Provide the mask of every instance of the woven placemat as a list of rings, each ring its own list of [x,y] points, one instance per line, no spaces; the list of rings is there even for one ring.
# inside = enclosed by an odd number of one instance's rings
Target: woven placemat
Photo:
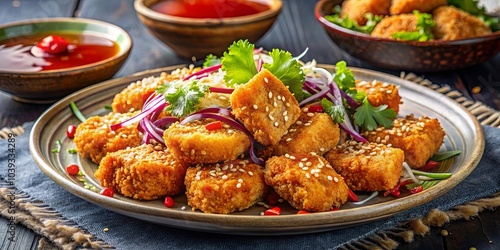
[[[494,195],[458,206],[448,211],[443,211],[436,209],[432,210],[425,216],[404,222],[396,227],[374,233],[361,240],[344,245],[341,249],[394,249],[399,245],[398,238],[408,242],[412,242],[416,235],[423,236],[429,232],[432,226],[440,227],[445,223],[460,219],[469,219],[487,209],[493,209],[500,206],[500,192]],[[40,200],[33,204],[28,194],[24,194],[24,198],[17,201],[22,213],[17,222],[29,228],[42,237],[38,245],[38,249],[71,249],[77,246],[83,246],[87,248],[111,248],[113,247],[94,237],[74,223],[66,219],[53,209],[45,205]],[[437,91],[451,98],[471,112],[482,124],[500,128],[500,112],[480,102],[470,100],[457,90],[453,90],[449,85],[441,86],[433,83],[429,80],[411,73],[402,72],[400,77]],[[0,132],[0,140],[9,138],[11,134],[19,135],[24,133],[23,127],[18,126],[13,128],[3,128]],[[0,196],[0,213],[4,218],[8,216],[2,206],[9,202],[4,197]],[[2,194],[11,192],[6,188],[0,188]]]

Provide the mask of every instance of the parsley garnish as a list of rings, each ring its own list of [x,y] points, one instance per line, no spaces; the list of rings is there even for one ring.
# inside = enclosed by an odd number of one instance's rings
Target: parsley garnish
[[[253,76],[257,74],[257,68],[256,68],[253,55],[254,45],[245,40],[239,40],[231,45],[221,60],[222,68],[225,72],[224,78],[228,86],[233,87],[235,85],[247,83]],[[302,100],[303,96],[302,85],[304,81],[305,77],[299,62],[293,59],[292,55],[286,51],[277,49],[273,49],[269,54],[273,60],[272,64],[266,63],[262,66],[267,69],[285,84],[298,101]]]
[[[62,145],[62,142],[59,138],[57,141],[56,139],[55,145],[56,143],[56,147],[51,150],[52,153],[59,153],[60,149]]]
[[[223,57],[221,61],[222,65],[222,70],[224,70],[226,74],[225,73],[224,79],[229,87],[234,87],[235,85],[247,83],[253,76],[257,74],[257,69],[253,57],[254,45],[250,43],[246,40],[240,40],[235,42],[229,47],[228,51],[224,52]]]
[[[71,148],[66,151],[71,154],[75,154],[78,153],[77,149],[73,148]]]
[[[347,69],[347,63],[344,61],[340,61],[336,63],[335,70],[334,80],[335,82],[339,87],[339,88],[348,94],[355,96],[357,92],[355,88],[355,79],[353,74],[351,70]]]
[[[302,65],[296,60],[294,60],[290,52],[282,50],[277,49],[273,49],[269,54],[273,60],[272,64],[266,63],[262,66],[270,71],[270,72],[284,83],[294,95],[297,100],[300,101],[303,99],[303,94],[302,87],[305,77],[301,69]]]
[[[421,13],[414,9],[413,13],[417,18],[417,23],[416,25],[417,31],[409,32],[397,32],[391,35],[393,38],[406,41],[428,41],[433,39],[432,27],[434,27],[435,23],[432,18],[432,15],[427,13]]]
[[[369,102],[367,97],[363,101],[361,106],[357,108],[354,117],[354,123],[359,126],[366,130],[371,131],[375,129],[379,124],[387,128],[392,127],[393,121],[397,115],[393,109],[387,109],[387,105],[382,105],[378,107],[373,107]]]
[[[203,68],[208,68],[206,67],[214,66],[220,64],[220,62],[221,60],[216,56],[212,54],[208,54],[210,55],[207,55],[203,63]]]
[[[345,28],[367,34],[370,34],[378,23],[383,18],[382,16],[374,15],[371,13],[366,13],[364,17],[368,20],[365,25],[358,25],[358,23],[347,16],[343,18],[340,15],[341,7],[337,5],[334,8],[334,14],[325,16],[325,19],[333,23]]]
[[[335,105],[330,101],[325,98],[324,97],[321,101],[321,104],[323,108],[323,111],[330,116],[335,123],[340,123],[344,122],[344,106],[339,105]]]
[[[452,5],[480,18],[486,25],[490,27],[493,32],[500,30],[500,23],[498,18],[493,17],[486,15],[486,8],[483,6],[479,7],[479,1],[477,0],[448,0],[448,5]]]
[[[207,92],[209,91],[209,87],[206,85],[198,85],[196,80],[191,82],[181,82],[181,84],[177,84],[173,83],[163,85],[158,88],[157,92],[164,95],[166,100],[169,104],[166,108],[167,112],[173,115],[178,117],[182,117],[187,115],[195,111],[200,98],[204,97]]]

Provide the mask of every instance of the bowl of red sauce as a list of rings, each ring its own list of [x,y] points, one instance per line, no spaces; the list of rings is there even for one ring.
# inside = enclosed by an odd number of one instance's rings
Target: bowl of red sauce
[[[136,0],[134,6],[139,19],[150,31],[156,37],[181,57],[188,58],[204,59],[209,54],[220,56],[235,40],[244,39],[254,43],[259,39],[270,29],[280,13],[283,4],[281,0]]]
[[[14,99],[25,102],[53,102],[77,90],[110,78],[120,69],[125,62],[130,52],[133,43],[128,33],[116,25],[96,20],[77,18],[48,18],[27,20],[0,25],[0,91],[11,94]]]

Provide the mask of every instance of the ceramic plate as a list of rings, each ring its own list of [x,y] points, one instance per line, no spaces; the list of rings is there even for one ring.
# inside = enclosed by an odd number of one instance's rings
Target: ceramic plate
[[[68,125],[80,123],[67,106],[71,101],[75,102],[82,112],[88,117],[95,115],[103,115],[109,112],[104,106],[111,104],[113,97],[130,83],[151,75],[159,75],[160,72],[173,70],[176,66],[142,72],[126,77],[107,81],[79,91],[63,99],[48,109],[36,122],[30,136],[30,150],[34,159],[45,174],[71,193],[97,205],[125,215],[152,222],[179,228],[220,233],[253,235],[292,234],[306,233],[336,229],[376,220],[387,217],[427,202],[447,192],[468,176],[478,163],[482,155],[484,147],[484,137],[481,126],[471,114],[450,98],[420,85],[390,75],[363,69],[351,68],[357,79],[370,81],[374,79],[399,85],[403,103],[400,109],[400,116],[413,113],[417,116],[425,115],[438,118],[446,133],[445,141],[440,150],[462,150],[462,154],[442,164],[440,171],[453,173],[452,177],[422,192],[412,195],[405,193],[399,198],[379,196],[362,205],[357,205],[347,202],[338,211],[314,213],[303,215],[295,215],[296,211],[286,203],[280,204],[284,213],[279,216],[260,216],[261,212],[266,211],[263,206],[256,205],[246,210],[228,215],[208,214],[191,210],[183,194],[175,196],[175,208],[165,208],[162,200],[150,201],[138,201],[118,195],[110,198],[84,188],[82,182],[66,173],[65,166],[71,163],[80,164],[88,183],[100,189],[99,181],[92,175],[98,167],[87,159],[80,158],[77,154],[67,154],[67,149],[74,148],[73,140],[66,138],[65,132]],[[51,153],[59,139],[62,143],[60,153]],[[362,199],[369,194],[359,194]],[[322,65],[329,69],[334,69],[329,65]]]

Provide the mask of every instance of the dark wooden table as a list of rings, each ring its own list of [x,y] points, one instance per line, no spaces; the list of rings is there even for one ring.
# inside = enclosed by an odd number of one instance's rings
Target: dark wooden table
[[[92,0],[24,0],[1,0],[0,5],[0,24],[32,18],[65,17],[79,17],[103,20],[120,26],[129,32],[134,41],[134,47],[126,64],[114,77],[120,77],[144,70],[178,64],[190,63],[190,61],[178,57],[169,49],[151,35],[139,21],[133,8],[133,0],[116,0],[112,1]],[[352,57],[340,49],[329,39],[324,31],[314,18],[313,11],[315,0],[286,0],[284,4],[284,8],[276,24],[256,45],[265,49],[280,48],[290,51],[293,55],[299,55],[307,46],[310,50],[303,60],[314,59],[320,63],[333,64],[340,60],[346,60],[349,66],[368,68],[396,75],[400,72],[381,69]],[[479,249],[498,249],[500,245],[500,210],[481,213],[479,217],[469,221],[459,221],[446,225],[442,228],[433,228],[430,234],[423,238],[419,238],[411,244],[403,243],[399,249],[468,249],[473,246]],[[441,85],[448,85],[461,91],[466,97],[480,101],[496,109],[500,109],[500,54],[491,60],[482,64],[461,70],[436,73],[415,73]],[[0,128],[21,125],[25,122],[33,121],[51,105],[27,104],[16,102],[7,94],[0,92]],[[39,237],[27,229],[17,226],[17,244],[10,244],[5,235],[8,221],[0,216],[0,249],[36,249]],[[450,232],[449,237],[442,237],[439,232],[444,228]]]

